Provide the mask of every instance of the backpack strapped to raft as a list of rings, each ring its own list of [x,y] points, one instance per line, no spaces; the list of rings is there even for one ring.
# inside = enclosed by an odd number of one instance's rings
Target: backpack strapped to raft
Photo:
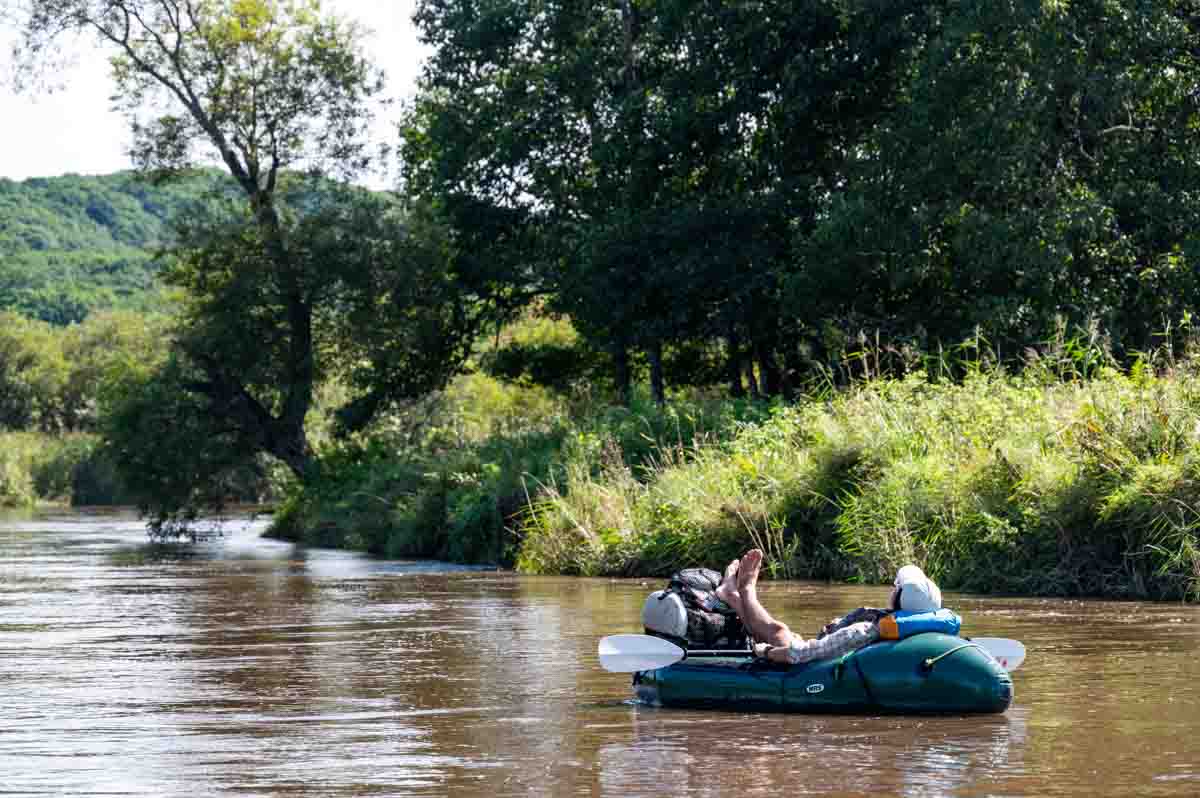
[[[704,568],[690,568],[673,573],[666,589],[651,593],[643,605],[642,618],[646,633],[667,639],[686,649],[745,649],[747,645],[747,633],[735,612],[714,594],[722,579],[718,572]]]

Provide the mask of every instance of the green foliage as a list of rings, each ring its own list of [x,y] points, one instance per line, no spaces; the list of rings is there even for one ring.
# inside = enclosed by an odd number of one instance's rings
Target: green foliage
[[[819,225],[799,242],[803,267],[788,278],[787,295],[795,302],[816,300],[816,312],[913,336],[921,349],[966,338],[979,326],[1011,357],[1052,330],[1058,316],[1079,327],[1097,318],[1119,354],[1149,347],[1164,318],[1178,318],[1197,298],[1194,271],[1184,265],[1193,251],[1200,206],[1182,187],[1194,179],[1196,72],[1190,68],[1199,31],[1187,4],[1115,2],[993,4],[973,2],[928,9],[929,35],[907,46],[911,64],[886,121],[864,134],[841,191],[831,193]]]
[[[115,464],[118,479],[149,521],[152,535],[161,539],[193,534],[189,526],[205,509],[221,510],[229,500],[256,503],[270,495],[270,473],[255,450],[236,446],[237,430],[205,411],[200,398],[186,386],[202,377],[185,363],[173,357],[162,363],[143,363],[139,369],[130,365],[107,386],[101,414],[103,445],[98,454],[102,462]],[[88,475],[93,482],[104,473]]]
[[[106,309],[163,310],[169,302],[153,280],[161,267],[155,254],[173,239],[170,219],[185,213],[208,193],[225,186],[216,172],[200,171],[169,185],[154,184],[130,172],[104,176],[69,175],[16,182],[0,178],[0,308],[58,325],[81,322],[92,312]]]
[[[32,469],[34,494],[41,499],[59,500],[68,499],[73,504],[111,505],[119,503],[120,497],[115,490],[101,497],[95,494],[76,500],[75,487],[75,469],[83,468],[92,457],[97,444],[96,436],[89,434],[74,433],[66,436],[46,437],[40,442],[41,450],[39,460]]]
[[[1049,383],[979,370],[963,383],[929,382],[922,374],[900,381],[878,379],[776,411],[769,419],[736,426],[717,437],[699,439],[683,450],[661,451],[639,480],[627,466],[624,452],[612,442],[575,450],[564,462],[560,479],[531,497],[518,564],[529,571],[592,574],[658,574],[692,563],[713,565],[750,544],[767,549],[776,574],[886,582],[902,563],[917,562],[947,587],[974,591],[1176,599],[1200,597],[1198,445],[1200,382],[1189,368],[1167,377],[1126,377],[1112,370],[1088,380]]]
[[[0,507],[16,507],[32,505],[36,500],[32,475],[32,466],[37,454],[38,436],[26,433],[0,433]]]
[[[60,401],[66,379],[66,365],[62,358],[61,342],[49,325],[4,312],[0,317],[0,428],[19,430],[38,428],[48,431],[57,429],[65,422]]]
[[[505,328],[503,339],[499,346],[484,353],[480,359],[482,369],[494,377],[511,382],[520,381],[549,388],[561,394],[569,394],[584,390],[584,386],[604,378],[602,369],[608,365],[607,360],[584,342],[568,321],[537,316],[531,316]]]
[[[504,530],[524,500],[523,476],[549,472],[563,437],[564,405],[541,388],[507,388],[483,375],[466,375],[452,382],[444,393],[382,417],[355,442],[339,441],[322,450],[321,479],[292,493],[276,520],[275,532],[289,538],[347,546],[390,556],[419,556],[489,562],[512,558],[510,534]]]
[[[808,231],[825,212],[815,200],[842,185],[846,158],[894,101],[889,93],[911,62],[896,54],[924,39],[932,20],[916,3],[863,8],[838,2],[734,4],[711,2],[624,3],[608,10],[580,2],[544,7],[512,2],[493,3],[483,15],[470,2],[432,0],[420,4],[415,19],[435,50],[404,137],[409,185],[439,201],[465,244],[499,261],[520,261],[550,296],[550,306],[569,315],[593,349],[610,353],[618,395],[628,399],[632,351],[646,354],[656,400],[664,399],[665,353],[673,348],[723,352],[727,362],[719,373],[740,391],[742,359],[757,360],[765,393],[778,394],[802,352],[784,342],[815,323],[809,299],[785,306],[780,288],[797,263],[796,235]],[[671,374],[677,385],[717,377],[710,369]]]
[[[216,192],[177,221],[165,280],[186,294],[170,357],[162,367],[125,374],[108,397],[104,448],[153,515],[158,532],[178,531],[203,503],[228,495],[230,475],[254,471],[262,454],[286,465],[300,481],[316,480],[319,472],[307,426],[321,387],[334,380],[348,391],[345,404],[334,411],[342,434],[353,433],[390,405],[438,389],[462,366],[487,306],[487,280],[468,273],[435,208],[357,189],[352,182],[371,166],[370,129],[382,88],[381,74],[362,54],[360,29],[316,3],[234,0],[199,4],[152,0],[57,0],[21,4],[23,28],[16,50],[21,67],[46,66],[66,31],[83,32],[111,49],[116,102],[131,120],[133,161],[145,172],[174,179],[213,159],[223,164],[238,195]],[[91,218],[112,225],[122,216],[117,206],[92,203]],[[170,441],[170,453],[158,458],[147,451]]]
[[[95,412],[105,382],[130,363],[154,363],[165,350],[165,318],[126,312],[97,313],[80,324],[64,328],[0,311],[0,429],[58,432],[94,429]]]
[[[1194,267],[1200,207],[1190,187],[1196,180],[1197,25],[1190,5],[1178,2],[966,3],[955,4],[674,0],[652,3],[534,5],[501,0],[482,9],[467,0],[427,0],[414,17],[434,51],[405,132],[407,185],[437,201],[468,255],[510,265],[506,280],[543,291],[547,306],[570,316],[591,351],[606,354],[618,396],[627,398],[637,352],[646,358],[656,399],[664,399],[663,386],[728,381],[732,391],[787,395],[821,372],[840,382],[848,376],[834,371],[862,332],[899,351],[934,353],[979,335],[1010,365],[1057,333],[1099,322],[1112,355],[1126,365],[1167,333],[1179,344],[1179,326],[1199,297]],[[515,346],[495,358],[498,375],[563,368],[562,348]],[[714,353],[722,362],[673,371],[664,363],[672,350]],[[889,360],[890,374],[903,374],[908,364],[903,355]]]
[[[368,160],[363,131],[371,119],[365,107],[381,88],[378,72],[362,57],[358,42],[361,32],[344,19],[321,8],[320,3],[267,0],[223,0],[202,3],[150,0],[17,0],[10,4],[11,17],[19,26],[14,63],[18,81],[57,67],[71,44],[70,34],[83,34],[112,49],[111,70],[116,87],[114,102],[129,118],[133,140],[131,154],[138,168],[161,175],[177,173],[214,156],[248,194],[271,190],[278,171],[289,169],[356,174]],[[99,205],[92,212],[103,219],[111,210]]]
[[[434,404],[422,403],[376,422],[355,445],[343,443],[323,452],[320,480],[293,493],[276,522],[276,534],[295,539],[354,547],[390,556],[423,556],[472,562],[514,563],[524,546],[526,503],[559,485],[581,486],[617,468],[633,481],[652,472],[659,457],[675,457],[706,436],[727,437],[733,427],[761,414],[753,405],[693,400],[663,409],[641,398],[632,409],[570,404],[569,399],[535,386],[502,384],[480,373],[456,378]],[[587,565],[569,569],[575,573],[596,570]]]
[[[105,505],[134,503],[136,497],[129,493],[94,433],[98,427],[100,407],[118,391],[122,379],[160,363],[168,345],[164,330],[167,318],[126,312],[95,313],[82,323],[64,329],[9,313],[0,313],[0,428],[14,430],[4,434],[4,501],[23,504],[38,501],[69,501],[74,504]]]
[[[64,435],[51,435],[29,432],[0,433],[0,506],[28,506],[42,502],[68,502],[74,505],[110,505],[131,504],[130,498],[108,464],[99,456],[99,439],[91,433],[75,433]]]
[[[196,377],[182,386],[197,396],[194,408],[229,426],[231,445],[268,452],[286,463],[302,479],[314,465],[304,426],[322,385],[341,385],[340,406],[326,408],[341,435],[353,432],[391,404],[427,394],[443,385],[464,363],[487,308],[482,300],[460,292],[436,223],[417,210],[408,211],[389,197],[339,185],[303,183],[288,187],[279,228],[272,234],[251,210],[218,206],[210,217],[197,217],[186,231],[165,279],[186,291],[182,323],[177,332],[181,353]],[[269,235],[287,239],[288,264],[281,274]]]

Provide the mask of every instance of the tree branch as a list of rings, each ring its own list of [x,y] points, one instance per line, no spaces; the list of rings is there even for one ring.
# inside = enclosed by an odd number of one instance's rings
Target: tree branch
[[[1128,124],[1123,125],[1116,125],[1097,132],[1099,136],[1105,136],[1117,133],[1147,133],[1156,132],[1158,128],[1150,127],[1141,128]]]

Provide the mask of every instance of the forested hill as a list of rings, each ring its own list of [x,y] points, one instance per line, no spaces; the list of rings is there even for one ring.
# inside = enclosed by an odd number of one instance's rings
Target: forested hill
[[[153,252],[170,234],[170,219],[196,201],[221,178],[217,172],[201,171],[187,178],[156,186],[130,171],[101,176],[69,175],[51,178],[34,178],[19,182],[0,178],[0,310],[15,310],[27,316],[59,324],[78,322],[94,310],[108,308],[150,309],[162,300],[153,279],[158,268]]]

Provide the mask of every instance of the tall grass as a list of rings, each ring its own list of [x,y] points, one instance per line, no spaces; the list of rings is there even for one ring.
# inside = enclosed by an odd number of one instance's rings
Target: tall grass
[[[1185,368],[1160,377],[1143,368],[1124,374],[1108,366],[1065,377],[1043,364],[1014,377],[996,366],[972,371],[958,382],[931,380],[921,371],[900,380],[876,378],[775,411],[763,422],[740,425],[730,439],[698,439],[660,451],[639,480],[611,467],[592,469],[584,462],[567,461],[568,484],[551,485],[534,496],[524,520],[527,529],[518,565],[526,570],[597,574],[653,574],[696,563],[718,565],[743,547],[759,545],[778,574],[882,582],[904,563],[918,562],[948,587],[991,592],[1200,599],[1200,378]],[[601,461],[623,462],[620,451],[610,451]]]
[[[981,337],[954,351],[919,357],[910,349],[878,347],[828,371],[806,397],[787,405],[676,397],[662,408],[639,396],[630,408],[614,408],[480,375],[461,378],[445,393],[384,422],[362,441],[325,448],[323,482],[292,495],[275,524],[278,534],[311,542],[354,547],[390,556],[416,556],[511,564],[526,572],[592,575],[662,575],[689,565],[719,566],[752,545],[766,550],[769,574],[883,583],[904,563],[917,562],[948,588],[998,593],[1200,599],[1200,382],[1193,358],[1167,350],[1147,354],[1125,370],[1117,366],[1103,337],[1093,330],[1071,339],[1062,330],[1041,351],[1028,353],[1020,371],[1008,372]]]

